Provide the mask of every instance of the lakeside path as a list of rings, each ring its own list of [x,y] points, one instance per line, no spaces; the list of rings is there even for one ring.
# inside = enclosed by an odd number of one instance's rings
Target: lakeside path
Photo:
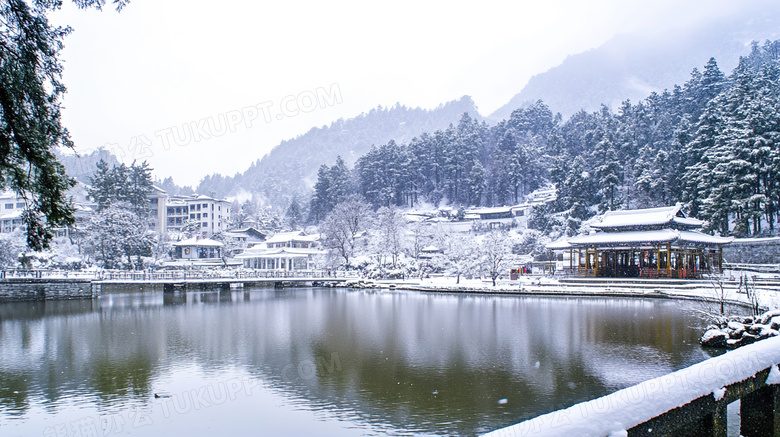
[[[491,281],[480,279],[462,279],[458,282],[455,277],[445,277],[399,280],[358,280],[348,281],[343,285],[359,288],[379,288],[412,290],[426,292],[453,292],[508,295],[619,297],[664,298],[696,300],[725,303],[749,307],[752,303],[745,286],[746,281],[751,294],[755,290],[759,305],[766,310],[780,308],[780,278],[776,275],[759,275],[742,272],[726,272],[722,280],[692,280],[621,278],[555,278],[540,276],[522,276],[517,280],[498,280],[494,288]]]

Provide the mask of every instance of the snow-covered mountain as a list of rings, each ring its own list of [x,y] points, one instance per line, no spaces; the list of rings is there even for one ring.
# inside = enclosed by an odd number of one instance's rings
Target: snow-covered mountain
[[[780,3],[775,4],[743,2],[741,13],[725,19],[664,33],[638,35],[628,34],[619,35],[600,47],[586,52],[570,56],[560,65],[531,78],[524,88],[505,105],[487,118],[497,121],[507,118],[513,110],[541,99],[555,112],[560,112],[565,118],[580,110],[593,111],[605,104],[616,110],[625,99],[635,102],[647,97],[650,92],[668,89],[689,79],[691,71],[702,66],[713,56],[723,72],[729,72],[736,66],[740,55],[748,54],[751,41],[776,40],[780,35]]]
[[[369,151],[372,146],[385,144],[392,139],[398,142],[405,142],[422,133],[445,129],[451,124],[456,124],[463,113],[469,113],[473,119],[481,119],[472,98],[465,96],[460,99],[443,104],[432,110],[405,107],[399,104],[389,108],[378,107],[348,120],[339,119],[328,126],[313,128],[303,135],[280,143],[265,156],[253,162],[247,170],[232,177],[226,177],[218,174],[206,176],[195,190],[200,193],[207,193],[222,197],[230,197],[249,192],[267,205],[285,208],[294,194],[306,196],[316,180],[318,168],[322,165],[332,165],[340,155],[350,168],[357,159]]]

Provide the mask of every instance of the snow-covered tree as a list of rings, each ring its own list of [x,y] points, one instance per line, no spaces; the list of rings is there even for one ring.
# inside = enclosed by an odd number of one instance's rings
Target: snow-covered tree
[[[134,162],[129,167],[124,164],[110,166],[102,159],[97,163],[97,171],[91,179],[91,185],[88,191],[89,195],[97,204],[99,212],[117,203],[122,203],[139,217],[145,217],[148,210],[148,194],[152,191],[153,185],[151,174],[152,170],[146,161],[138,165]]]
[[[500,275],[508,270],[510,266],[512,257],[511,244],[508,237],[508,233],[504,231],[492,230],[485,235],[479,247],[479,261],[483,272],[491,278],[494,287],[496,284],[496,280]]]
[[[451,232],[441,232],[437,234],[435,241],[439,248],[443,251],[443,256],[449,266],[450,273],[454,273],[456,277],[456,283],[459,283],[461,275],[469,271],[474,264],[477,257],[477,252],[475,249],[475,243],[473,238],[466,234]]]
[[[291,200],[285,214],[289,227],[294,230],[298,228],[302,222],[302,217],[303,215],[297,196],[294,196]]]
[[[129,211],[126,205],[115,204],[94,215],[89,224],[88,231],[87,246],[94,259],[100,263],[103,268],[113,269],[125,266],[132,270],[144,268],[141,257],[151,255],[151,248],[154,243],[154,234],[147,229],[146,223],[135,214]]]
[[[19,267],[19,256],[26,250],[25,236],[22,231],[17,229],[15,232],[9,233],[0,233],[0,269],[11,269]]]
[[[356,243],[359,233],[368,227],[370,218],[369,212],[371,207],[359,196],[353,195],[348,197],[343,201],[336,205],[320,225],[320,231],[322,235],[324,247],[330,251],[339,255],[346,267],[350,268],[350,262],[355,253]]]
[[[380,208],[377,214],[377,219],[376,224],[378,229],[379,245],[382,251],[390,255],[392,262],[392,267],[396,269],[399,255],[403,252],[405,243],[406,225],[406,221],[399,209],[394,206]]]

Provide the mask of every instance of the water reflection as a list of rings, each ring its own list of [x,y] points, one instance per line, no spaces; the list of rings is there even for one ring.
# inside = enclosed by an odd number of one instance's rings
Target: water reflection
[[[320,435],[371,434],[444,434],[473,435],[580,402],[689,365],[709,357],[697,344],[700,321],[692,314],[692,304],[650,299],[549,298],[325,289],[284,289],[209,290],[167,293],[149,288],[142,290],[106,290],[99,300],[3,304],[0,308],[0,425],[13,425],[21,434],[54,430],[53,423],[74,431],[74,422],[92,416],[105,432],[110,418],[122,413],[147,411],[151,416],[146,426],[122,430],[139,436],[164,431],[174,435],[213,435],[208,426],[218,423],[244,435],[262,422],[267,435],[286,435],[303,429]]]

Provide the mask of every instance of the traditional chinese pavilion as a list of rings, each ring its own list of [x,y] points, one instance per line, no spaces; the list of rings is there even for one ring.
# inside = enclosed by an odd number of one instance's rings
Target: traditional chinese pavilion
[[[731,242],[732,238],[713,236],[697,231],[704,223],[700,220],[689,218],[681,211],[681,204],[669,207],[607,212],[594,223],[589,225],[596,230],[586,235],[580,235],[556,241],[546,246],[551,250],[568,254],[568,271],[572,274],[607,277],[640,277],[699,278],[703,274],[722,271],[722,247]],[[564,254],[564,271],[566,258]]]

